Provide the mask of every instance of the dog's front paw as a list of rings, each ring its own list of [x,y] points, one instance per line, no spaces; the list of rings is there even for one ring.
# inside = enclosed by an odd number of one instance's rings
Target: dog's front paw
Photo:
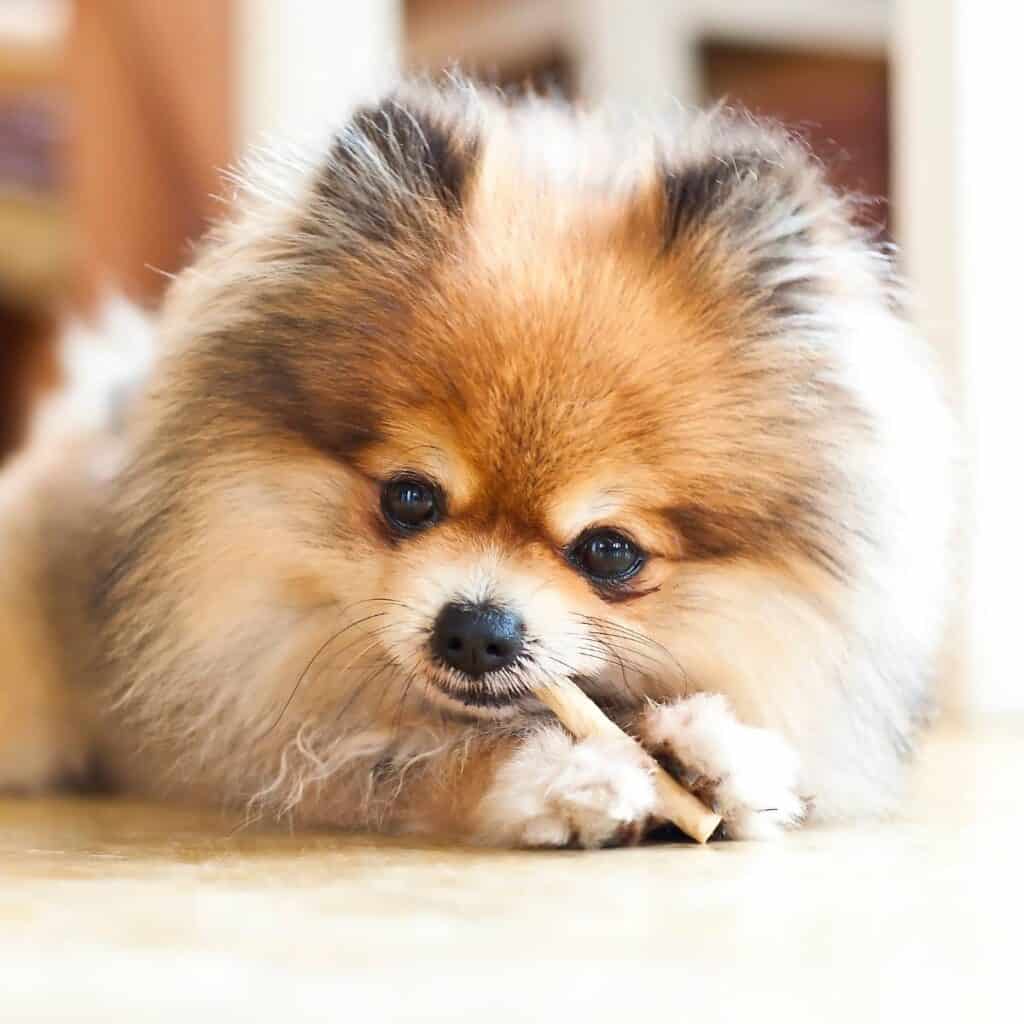
[[[576,742],[557,727],[534,732],[500,767],[479,808],[477,839],[494,845],[542,847],[577,845],[588,848],[635,843],[643,837],[655,807],[655,793],[650,766],[641,752],[628,742],[597,738]]]
[[[725,833],[735,839],[770,837],[802,819],[804,807],[796,792],[799,761],[795,750],[776,732],[744,725],[736,718],[723,695],[699,694],[672,703],[650,707],[639,724],[643,744],[692,791],[722,816]]]

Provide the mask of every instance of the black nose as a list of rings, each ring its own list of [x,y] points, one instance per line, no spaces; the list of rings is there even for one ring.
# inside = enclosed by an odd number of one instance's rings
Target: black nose
[[[523,625],[519,617],[504,609],[490,605],[449,604],[441,610],[434,625],[432,645],[435,656],[443,663],[473,678],[510,666],[520,655],[523,644]]]

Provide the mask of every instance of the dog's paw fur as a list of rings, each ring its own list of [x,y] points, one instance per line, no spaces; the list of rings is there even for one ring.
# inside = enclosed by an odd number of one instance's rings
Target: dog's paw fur
[[[744,725],[736,718],[723,695],[699,694],[667,704],[651,706],[639,723],[640,737],[646,748],[722,817],[725,834],[734,839],[769,838],[801,820],[805,808],[796,791],[799,763],[797,752],[776,732]]]
[[[597,737],[577,742],[559,728],[547,728],[532,734],[499,769],[479,808],[477,840],[498,846],[557,847],[573,845],[589,848],[636,843],[643,837],[655,809],[655,792],[650,767],[642,753],[629,743]]]

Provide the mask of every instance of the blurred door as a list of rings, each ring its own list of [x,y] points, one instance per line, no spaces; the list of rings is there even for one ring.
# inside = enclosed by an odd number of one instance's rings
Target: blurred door
[[[157,299],[166,283],[160,272],[174,273],[187,261],[189,241],[199,237],[217,205],[210,195],[220,192],[219,170],[230,163],[235,153],[232,87],[233,71],[231,30],[234,4],[229,0],[75,0],[68,59],[71,112],[69,175],[72,223],[76,233],[75,273],[78,299],[89,301],[107,281],[118,286],[135,299]]]
[[[882,201],[864,208],[865,219],[889,227],[890,167],[888,72],[885,57],[755,47],[712,41],[702,47],[706,98],[741,104],[756,113],[779,120],[798,129],[825,163],[830,179],[838,188]]]

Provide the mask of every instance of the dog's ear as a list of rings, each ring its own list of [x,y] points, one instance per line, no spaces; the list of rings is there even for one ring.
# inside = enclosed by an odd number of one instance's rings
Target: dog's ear
[[[366,240],[390,243],[409,233],[426,233],[461,215],[479,152],[479,136],[469,98],[453,86],[446,90],[408,88],[372,106],[359,109],[334,139],[325,165],[315,188],[322,212],[330,213],[329,222],[338,218]]]
[[[835,284],[835,254],[858,232],[851,220],[849,204],[826,183],[821,165],[802,143],[773,126],[762,125],[748,118],[718,113],[709,126],[706,143],[675,157],[663,157],[658,173],[655,203],[659,242],[665,258],[678,261],[680,272],[708,273],[763,311],[783,315],[798,314],[820,301],[821,288]]]

